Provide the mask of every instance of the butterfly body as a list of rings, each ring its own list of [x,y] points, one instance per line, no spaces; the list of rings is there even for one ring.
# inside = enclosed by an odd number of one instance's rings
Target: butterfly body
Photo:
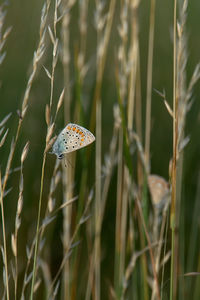
[[[56,154],[59,159],[63,158],[64,154],[70,153],[86,146],[90,144],[95,141],[95,138],[93,134],[88,130],[83,127],[76,124],[69,123],[61,132],[58,136],[53,146],[53,153]]]

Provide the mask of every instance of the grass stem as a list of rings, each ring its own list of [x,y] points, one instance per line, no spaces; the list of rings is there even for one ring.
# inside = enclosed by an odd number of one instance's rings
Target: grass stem
[[[8,270],[7,253],[6,236],[5,224],[4,211],[3,194],[2,180],[1,175],[1,171],[0,173],[0,198],[1,212],[2,222],[3,240],[3,246],[4,256],[5,274],[5,280],[6,288],[7,300],[11,299],[10,298],[9,295],[9,279]]]
[[[30,300],[33,300],[34,290],[36,274],[37,266],[38,246],[39,242],[40,230],[40,223],[41,213],[42,199],[43,191],[44,179],[44,175],[46,159],[46,152],[44,152],[43,159],[41,176],[40,187],[40,192],[38,208],[37,225],[36,229],[35,246],[34,256],[33,269],[32,281],[31,285],[31,289]]]
[[[156,0],[151,0],[150,17],[149,37],[148,54],[147,78],[147,83],[146,110],[146,119],[145,140],[145,148],[146,164],[149,170],[150,168],[150,162],[149,158],[150,154],[150,145],[151,125],[151,115],[152,89],[152,78],[153,62],[153,58],[154,38],[155,16],[155,6]]]
[[[178,1],[174,0],[174,20],[173,35],[174,33],[173,42],[173,95],[173,112],[174,116],[173,121],[173,153],[172,174],[172,184],[171,205],[170,225],[171,229],[171,261],[170,282],[170,300],[173,300],[174,286],[174,264],[175,244],[174,242],[175,238],[175,222],[176,214],[175,216],[176,202],[176,171],[177,149],[178,133],[177,131],[178,127],[177,122],[178,124],[177,115],[177,99],[176,88],[177,68],[176,51],[177,53],[176,46],[176,20],[177,2]]]

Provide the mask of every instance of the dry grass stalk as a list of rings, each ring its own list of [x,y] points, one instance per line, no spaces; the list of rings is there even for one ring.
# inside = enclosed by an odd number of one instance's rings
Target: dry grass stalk
[[[127,128],[130,132],[133,128],[134,115],[135,107],[135,102],[137,82],[137,70],[139,63],[139,49],[138,30],[139,26],[138,21],[138,10],[140,2],[141,1],[135,0],[129,2],[130,12],[130,29],[131,27],[130,34],[131,34],[130,43],[128,54],[127,66],[129,70],[128,75],[128,89],[127,94],[128,92],[127,109]],[[127,188],[128,192],[127,197],[123,200],[124,208],[122,207],[124,211],[124,221],[122,223],[122,229],[125,228],[122,231],[122,243],[124,238],[124,244],[127,244],[128,239],[130,242],[130,251],[134,251],[134,226],[131,209],[131,204],[130,189],[133,188],[130,183],[131,181],[131,175],[129,172],[128,166],[125,166],[124,173],[124,177],[128,179],[126,179],[126,185],[124,185],[124,192]],[[129,221],[130,221],[128,230],[127,241],[126,240],[126,232],[127,214],[126,209],[128,212],[128,200],[129,202],[129,210],[130,208],[129,217]],[[124,248],[124,262],[122,266],[123,273],[125,274],[126,248]],[[128,140],[128,144],[130,148],[130,140]],[[122,291],[122,300],[124,296]]]
[[[23,192],[24,188],[23,169],[23,165],[28,153],[29,147],[29,142],[27,142],[22,151],[21,158],[20,178],[19,183],[19,194],[18,198],[16,214],[15,221],[15,230],[11,237],[11,243],[14,256],[15,260],[14,273],[15,276],[13,277],[15,286],[15,299],[17,299],[18,285],[18,239],[18,232],[21,225],[21,214],[23,206]]]
[[[49,149],[49,144],[51,137],[52,136],[55,124],[55,119],[54,122],[49,124],[47,129],[46,142],[45,151],[44,149],[43,158],[41,176],[40,196],[39,199],[38,215],[37,222],[36,234],[35,245],[34,259],[33,268],[33,273],[31,287],[31,294],[30,298],[33,299],[33,295],[35,290],[35,282],[37,270],[38,249],[39,245],[40,237],[40,225],[41,205],[43,192],[44,176],[45,167],[47,150]],[[57,62],[58,53],[57,52],[57,47],[58,43],[57,39],[55,38],[55,42],[53,45],[53,54],[52,63],[51,84],[51,88],[49,105],[50,115],[51,113],[53,100],[54,82],[54,75],[55,69]],[[44,11],[45,11],[42,16],[42,20],[47,18],[50,1],[47,1]],[[54,28],[55,32],[54,32],[56,38],[56,35],[56,28],[54,25]],[[44,31],[45,25],[44,27],[42,22],[42,27]],[[55,24],[55,19],[54,22]]]
[[[130,70],[130,73],[128,87],[128,100],[127,109],[128,123],[127,125],[128,129],[132,129],[133,127],[134,110],[135,106],[136,80],[136,78],[138,63],[139,58],[138,55],[139,50],[138,31],[138,9],[140,2],[140,0],[135,0],[130,3],[131,15],[132,24],[131,25],[132,30],[131,35],[131,45],[130,45],[128,62]]]
[[[148,171],[150,171],[150,146],[151,126],[151,109],[152,89],[152,80],[153,60],[154,39],[155,15],[155,8],[156,0],[151,0],[150,17],[149,35],[148,56],[147,77],[147,86],[146,107],[146,118],[145,139],[145,152],[146,164],[148,167]]]
[[[96,3],[96,18],[97,42],[97,56],[96,60],[97,72],[96,77],[95,96],[93,104],[95,108],[96,113],[92,119],[96,116],[96,153],[95,158],[96,170],[95,175],[96,179],[95,200],[95,230],[94,253],[94,280],[95,298],[98,300],[101,298],[100,287],[100,273],[101,265],[100,267],[101,255],[101,239],[100,234],[101,228],[101,224],[102,206],[101,201],[102,195],[101,170],[102,164],[101,160],[102,134],[101,128],[102,124],[102,115],[101,91],[103,74],[104,70],[107,51],[108,43],[110,36],[113,18],[115,7],[115,0],[111,0],[110,2],[107,16],[103,15],[103,2],[99,0]]]
[[[149,245],[142,250],[137,252],[133,252],[133,253],[127,266],[125,271],[125,275],[123,280],[123,284],[122,299],[125,297],[125,293],[128,287],[130,279],[136,264],[137,260],[141,255],[147,251],[149,251]],[[155,243],[150,246],[154,247],[157,246],[157,243]]]
[[[164,103],[165,106],[170,116],[175,119],[175,117],[173,113],[173,109],[171,108],[169,103],[168,102],[166,98],[165,91],[164,89],[163,92],[157,91],[159,90],[154,89],[157,94],[163,99]]]
[[[8,121],[12,114],[13,113],[8,113],[3,119],[0,123],[0,128],[4,126],[7,121]]]
[[[55,218],[54,216],[61,210],[66,206],[70,204],[76,200],[77,199],[76,197],[72,199],[67,201],[57,208],[55,208],[55,202],[53,198],[53,194],[58,184],[60,179],[59,172],[60,172],[58,168],[61,162],[57,161],[56,165],[55,165],[53,174],[56,175],[52,177],[52,178],[50,186],[50,192],[48,198],[48,203],[45,215],[42,223],[39,230],[40,236],[39,241],[42,241],[45,230],[51,223]],[[28,270],[29,270],[34,249],[36,240],[34,239],[30,248],[29,250],[27,246],[27,261],[26,268],[25,270],[23,283],[21,297],[23,299],[25,294],[25,290],[30,281],[32,277],[33,273],[31,271],[28,275]],[[56,283],[56,279],[54,283],[51,282],[51,289],[54,284]],[[40,255],[42,249],[40,249],[38,255]],[[48,290],[50,293],[50,288]]]
[[[126,239],[126,232],[127,208],[128,199],[127,198],[128,195],[123,186],[124,184],[124,175],[127,175],[127,171],[124,167],[123,158],[123,128],[121,127],[119,131],[118,158],[117,184],[117,197],[116,216],[115,239],[115,271],[114,286],[116,295],[119,296],[120,294],[122,280],[124,272],[125,260],[124,262],[125,254],[125,245],[121,239],[123,236],[123,234]],[[119,71],[118,77],[119,79],[119,84],[120,104],[124,105],[126,95],[128,75],[127,72],[127,44],[128,16],[129,2],[125,0],[121,8],[120,19],[121,23],[119,29],[119,33],[121,41],[118,51]]]
[[[177,292],[178,263],[178,243],[179,245],[177,230],[175,234],[175,227],[179,227],[180,217],[180,211],[182,178],[183,158],[183,150],[180,154],[180,150],[186,142],[184,135],[184,131],[186,119],[186,114],[191,106],[190,99],[193,86],[200,77],[199,66],[196,67],[189,85],[188,90],[186,87],[186,66],[188,57],[187,52],[187,47],[186,30],[185,26],[187,17],[187,11],[188,1],[184,0],[181,9],[179,22],[177,22],[176,11],[176,2],[174,8],[174,80],[173,113],[175,117],[173,124],[173,155],[172,178],[172,191],[171,214],[172,242],[171,278],[171,290],[170,299],[175,299]]]
[[[137,18],[138,8],[140,1],[124,1],[122,7],[120,16],[121,22],[119,29],[119,31],[121,42],[118,53],[119,66],[119,86],[120,100],[123,107],[125,104],[125,98],[128,97],[127,110],[127,126],[130,132],[133,127],[134,112],[136,88],[136,82],[137,66],[139,65],[138,58],[139,60],[138,51],[138,22]],[[126,231],[128,204],[130,180],[130,175],[127,166],[123,164],[122,157],[118,159],[118,182],[117,201],[116,224],[116,243],[115,274],[118,274],[115,280],[115,293],[119,297],[121,288],[121,284],[125,269],[126,243]],[[119,147],[118,151],[119,155],[123,156],[123,138],[125,139],[122,128],[121,130],[119,140]],[[132,28],[131,35],[131,40],[129,48],[127,39],[129,26],[129,10],[131,19],[130,27]],[[129,231],[129,237],[133,239],[133,229],[130,224]],[[129,136],[128,144],[130,145],[131,141]],[[124,180],[120,182],[120,178],[124,178]],[[129,223],[133,225],[131,221]]]
[[[58,270],[51,284],[51,286],[49,290],[48,291],[48,299],[51,294],[52,294],[53,288],[55,285],[61,273],[65,267],[66,265],[66,261],[68,261],[70,256],[71,256],[73,249],[74,248],[79,244],[79,240],[77,243],[73,244],[76,237],[80,228],[88,219],[88,210],[91,203],[91,199],[92,198],[88,197],[86,205],[82,215],[80,218],[79,222],[77,223],[73,233],[70,239],[68,246],[64,255],[62,261]]]
[[[155,265],[155,260],[153,254],[152,248],[152,244],[147,230],[141,206],[140,202],[136,197],[136,202],[138,209],[139,213],[142,223],[145,233],[145,234],[148,244],[150,255],[152,267],[153,272],[153,276],[155,280],[156,290],[157,300],[161,299],[160,295],[160,291],[158,279],[157,273]]]
[[[69,49],[70,41],[70,33],[69,29],[70,21],[70,12],[77,1],[71,0],[72,1],[64,0],[60,3],[62,4],[62,8],[65,13],[62,19],[62,43],[63,49],[62,56],[62,60],[64,76],[64,86],[65,90],[64,99],[64,117],[65,125],[71,121],[71,97],[70,74],[70,47]],[[68,157],[70,163],[67,168],[63,162],[63,200],[74,198],[73,197],[74,168],[72,166],[74,166],[75,154],[69,154]],[[66,251],[68,248],[71,238],[71,232],[70,234],[71,226],[71,214],[72,206],[70,205],[63,210],[64,217],[63,222],[63,251],[65,256]],[[63,297],[70,300],[70,281],[71,283],[70,274],[70,269],[69,260],[65,260],[62,279],[63,289]]]
[[[2,147],[6,139],[9,129],[7,129],[4,134],[0,141],[0,149]]]
[[[50,126],[50,109],[48,104],[46,104],[45,117],[46,122],[47,126]]]
[[[6,2],[0,5],[0,65],[1,65],[6,56],[6,52],[3,52],[3,49],[9,34],[10,33],[12,28],[10,27],[8,27],[4,32],[4,26],[6,15],[6,11],[4,7],[4,4],[6,4]]]
[[[65,90],[64,87],[60,95],[57,105],[56,112],[56,116],[59,111],[63,103]]]
[[[8,264],[7,257],[7,253],[6,234],[5,224],[4,211],[4,205],[3,200],[4,202],[5,189],[5,185],[4,185],[6,177],[4,175],[4,182],[2,182],[2,174],[0,169],[0,196],[1,216],[2,221],[3,241],[3,245],[2,249],[3,261],[4,266],[3,269],[3,275],[5,291],[8,300],[10,299],[9,286]],[[11,30],[11,27],[9,28],[4,32],[3,29],[4,24],[6,15],[6,10],[5,12],[4,7],[3,3],[0,7],[0,65],[1,65],[7,53],[3,52],[2,52],[8,36]],[[0,142],[0,147],[2,147],[6,139],[8,133],[8,129],[7,129],[2,138]],[[8,114],[1,122],[0,127],[2,130],[5,123],[6,123],[10,116],[10,114]],[[9,169],[5,174],[9,173]]]
[[[3,274],[4,286],[6,293],[7,299],[9,300],[9,289],[8,270],[7,253],[6,235],[5,226],[4,210],[3,195],[3,186],[2,182],[1,169],[0,172],[0,196],[1,214],[2,223],[3,239],[3,247],[1,247],[3,262],[4,265],[3,270]]]

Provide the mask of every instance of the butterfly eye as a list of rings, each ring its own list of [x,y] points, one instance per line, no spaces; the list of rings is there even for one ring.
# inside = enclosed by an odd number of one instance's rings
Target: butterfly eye
[[[65,156],[62,154],[61,154],[59,156],[58,154],[58,159],[62,160],[61,159]]]

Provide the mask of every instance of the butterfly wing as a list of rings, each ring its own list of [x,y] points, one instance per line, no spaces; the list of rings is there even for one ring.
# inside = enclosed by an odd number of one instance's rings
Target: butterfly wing
[[[88,130],[83,127],[76,124],[69,123],[61,132],[58,137],[53,147],[53,151],[58,157],[61,156],[66,153],[70,153],[86,146],[93,142],[95,139],[94,135]]]

